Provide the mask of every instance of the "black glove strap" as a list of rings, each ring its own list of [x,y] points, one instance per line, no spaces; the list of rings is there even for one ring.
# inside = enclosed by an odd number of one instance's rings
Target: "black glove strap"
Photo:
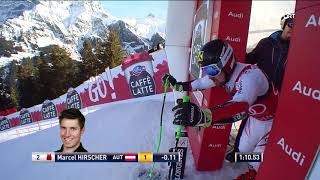
[[[178,82],[177,81],[176,86],[180,86],[182,87],[182,90],[179,88],[181,87],[177,87],[178,89],[177,90],[182,91],[192,91],[192,89],[191,82],[194,80],[190,81],[182,82]]]

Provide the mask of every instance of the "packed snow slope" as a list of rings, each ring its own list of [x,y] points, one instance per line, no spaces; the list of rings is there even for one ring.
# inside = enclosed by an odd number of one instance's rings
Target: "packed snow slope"
[[[152,163],[81,163],[77,162],[65,163],[32,163],[31,158],[31,152],[47,152],[54,151],[60,148],[61,144],[59,136],[59,126],[55,126],[26,136],[0,143],[0,179],[5,180],[20,180],[33,179],[38,180],[42,179],[51,180],[67,180],[71,179],[86,180],[92,179],[97,180],[125,180],[146,179],[145,175],[141,175],[141,173],[151,171]],[[114,103],[92,107],[82,110],[86,118],[85,132],[82,138],[82,145],[90,152],[132,152],[136,153],[149,151],[156,152],[157,141],[159,132],[160,118],[163,94],[151,96]],[[246,170],[246,164],[231,164],[225,163],[222,170],[210,172],[198,172],[195,169],[190,148],[187,155],[187,161],[185,173],[185,179],[190,180],[230,180]],[[174,105],[173,98],[173,94],[169,92],[165,106],[163,120],[163,137],[160,152],[168,152],[168,149],[174,145],[174,134],[176,127],[172,124],[173,114],[171,110]],[[168,171],[167,163],[156,163],[154,179],[166,179]]]

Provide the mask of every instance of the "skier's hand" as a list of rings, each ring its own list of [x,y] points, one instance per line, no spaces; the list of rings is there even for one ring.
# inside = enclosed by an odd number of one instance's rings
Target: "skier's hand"
[[[166,80],[168,80],[171,88],[176,91],[182,92],[183,91],[190,91],[191,87],[191,81],[185,82],[177,82],[177,81],[173,76],[169,74],[165,74],[162,78],[162,84],[164,85]]]
[[[211,117],[211,113],[210,110],[207,110],[203,111],[195,104],[191,102],[181,102],[183,103],[178,103],[172,110],[174,113],[174,117],[173,124],[185,126],[200,127],[206,127],[210,126],[212,121]]]
[[[165,74],[162,78],[162,84],[164,85],[166,80],[168,79],[169,83],[171,87],[174,87],[177,83],[176,79],[171,75],[169,74]]]

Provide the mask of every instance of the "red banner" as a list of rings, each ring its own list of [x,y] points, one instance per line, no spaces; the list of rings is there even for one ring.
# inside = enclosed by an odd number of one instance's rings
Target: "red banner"
[[[207,1],[202,3],[199,7],[194,19],[195,19],[192,39],[191,70],[190,75],[191,79],[198,78],[200,73],[200,69],[193,57],[197,50],[201,49],[201,46],[211,39],[215,39],[219,38],[225,40],[233,46],[235,56],[237,60],[244,61],[249,24],[251,8],[251,0],[233,1],[228,1]],[[214,127],[199,130],[194,128],[188,128],[188,134],[197,170],[207,171],[212,170],[216,170],[222,168],[225,154],[229,140],[231,125],[224,125],[222,126],[212,126]],[[230,96],[223,87],[217,87],[205,90],[193,92],[189,94],[192,98],[192,101],[196,103],[203,108],[210,108],[214,106],[230,100]]]
[[[305,178],[313,160],[319,144],[320,144],[319,134],[320,120],[320,115],[318,112],[320,109],[320,83],[319,69],[320,65],[319,56],[320,38],[319,34],[320,30],[320,7],[319,2],[311,1],[297,1],[293,33],[291,41],[284,79],[276,116],[273,125],[269,141],[266,148],[264,156],[264,160],[259,170],[257,178],[259,180],[281,179],[300,180]]]
[[[3,121],[3,130],[7,130],[13,127],[30,124],[35,122],[57,118],[61,111],[67,108],[74,108],[81,109],[92,106],[124,100],[128,99],[141,97],[163,93],[162,78],[165,74],[169,72],[166,55],[164,50],[160,50],[149,54],[145,52],[138,53],[128,57],[124,60],[122,65],[111,69],[107,68],[103,73],[86,81],[82,84],[75,88],[71,88],[64,94],[53,100],[46,100],[43,104],[37,105],[27,109],[24,109],[20,112],[13,113],[4,117],[11,123],[7,125],[6,121]]]

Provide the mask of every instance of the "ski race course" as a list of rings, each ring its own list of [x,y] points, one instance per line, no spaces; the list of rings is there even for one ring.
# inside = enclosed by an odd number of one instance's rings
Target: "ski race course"
[[[23,179],[44,179],[48,180],[65,179],[78,179],[85,180],[89,179],[102,180],[123,180],[148,179],[147,174],[151,171],[152,163],[103,163],[99,162],[81,163],[77,162],[61,163],[36,163],[31,161],[31,152],[51,152],[60,149],[61,143],[59,135],[59,126],[55,126],[50,128],[28,135],[10,140],[0,143],[0,157],[1,167],[0,179],[22,180]],[[85,132],[82,138],[82,145],[90,152],[122,152],[126,153],[131,152],[156,152],[159,133],[160,117],[163,94],[150,96],[82,109],[82,111],[86,118]],[[224,163],[223,167],[220,171],[206,172],[202,172],[196,171],[193,164],[193,160],[190,147],[188,150],[185,173],[185,179],[190,180],[204,180],[208,179],[221,180],[226,180],[234,178],[240,173],[245,172],[247,164],[234,164]],[[168,152],[169,148],[174,146],[174,133],[176,128],[172,123],[173,114],[171,110],[174,105],[172,93],[168,93],[163,116],[163,134],[160,152]],[[152,179],[167,179],[168,169],[167,163],[156,163]]]

